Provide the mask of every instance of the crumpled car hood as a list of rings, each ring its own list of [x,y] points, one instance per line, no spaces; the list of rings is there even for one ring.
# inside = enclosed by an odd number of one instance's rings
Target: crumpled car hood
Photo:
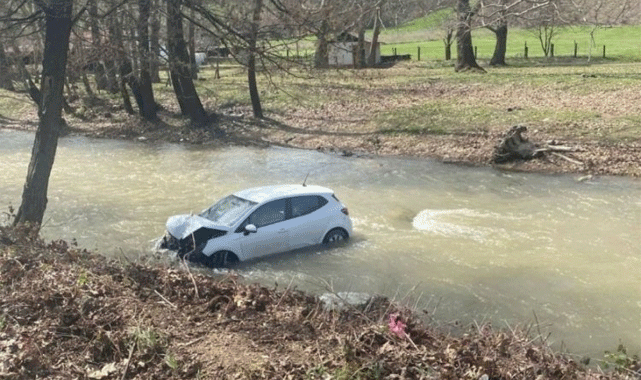
[[[176,238],[183,239],[187,237],[199,229],[204,227],[206,228],[219,230],[229,232],[229,227],[218,225],[205,218],[195,215],[183,214],[185,215],[176,215],[169,218],[166,224],[166,228],[169,233]]]

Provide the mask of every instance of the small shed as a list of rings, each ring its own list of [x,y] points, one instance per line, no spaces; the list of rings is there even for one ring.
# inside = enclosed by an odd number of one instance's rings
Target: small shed
[[[346,32],[342,32],[335,40],[328,42],[328,64],[331,66],[354,66],[356,57],[357,56],[356,51],[358,47],[358,37]],[[369,41],[364,41],[364,51],[361,57],[367,59],[372,43]],[[377,43],[375,47],[376,56],[375,60],[375,64],[379,64],[381,61],[380,48],[380,43]]]

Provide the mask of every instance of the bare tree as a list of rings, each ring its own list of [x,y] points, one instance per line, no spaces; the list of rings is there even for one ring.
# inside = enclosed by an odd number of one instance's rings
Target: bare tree
[[[41,93],[41,101],[38,112],[40,120],[34,141],[31,160],[29,165],[21,202],[14,224],[29,223],[38,227],[42,222],[47,203],[47,196],[48,184],[56,153],[58,138],[61,127],[64,122],[62,118],[63,94],[66,66],[72,22],[72,0],[51,0],[47,2],[41,1],[36,2],[45,16],[45,45],[42,66]]]
[[[98,90],[103,90],[110,89],[109,82],[109,78],[107,77],[105,67],[100,56],[100,51],[102,43],[101,32],[99,25],[99,17],[97,0],[89,0],[88,4],[89,6],[89,21],[91,33],[92,43],[89,54],[93,61],[95,77]]]
[[[196,59],[196,26],[194,21],[195,17],[195,12],[194,8],[191,8],[190,20],[192,20],[188,22],[188,46],[190,65],[190,71],[193,80],[198,79],[198,74],[199,68]]]
[[[160,77],[159,72],[160,64],[159,60],[161,52],[160,37],[161,22],[160,17],[160,0],[153,0],[151,15],[150,26],[150,75],[153,83],[160,83]]]
[[[180,107],[183,115],[189,116],[194,126],[203,127],[209,123],[210,119],[203,107],[194,85],[190,70],[190,62],[186,44],[183,32],[182,14],[181,12],[182,0],[167,0],[167,34],[170,72],[172,84]]]
[[[626,24],[638,22],[641,15],[641,7],[637,0],[620,0],[616,1],[608,0],[572,0],[565,14],[571,24],[586,25],[590,26],[590,42],[588,50],[588,61],[590,61],[592,56],[592,51],[596,46],[596,41],[595,36],[597,31],[617,25],[622,24]]]
[[[251,29],[249,38],[248,57],[248,83],[253,112],[255,118],[263,118],[261,103],[256,81],[256,48],[263,4],[263,0],[255,0],[255,2],[251,24]]]
[[[471,32],[472,28],[471,24],[472,20],[473,12],[470,6],[469,0],[458,0],[457,7],[458,22],[456,34],[457,46],[457,62],[455,68],[456,72],[471,70],[481,72],[485,72],[485,70],[480,67],[476,61],[473,49]]]
[[[376,57],[378,41],[379,36],[381,28],[382,21],[382,17],[381,10],[385,6],[386,0],[379,0],[376,6],[374,13],[374,25],[372,39],[368,56],[368,61],[367,59],[368,66],[373,67],[376,63]]]
[[[140,94],[142,103],[139,111],[142,117],[149,121],[155,121],[157,117],[157,107],[154,96],[150,71],[151,67],[149,35],[149,21],[151,9],[151,0],[138,0],[139,11],[138,34],[138,48],[141,64],[140,63],[139,82]]]
[[[5,47],[3,42],[0,37],[0,88],[11,91],[15,91],[13,84],[11,75],[10,64],[5,51]]]
[[[479,0],[475,7],[474,16],[476,20],[476,25],[480,27],[484,27],[492,31],[496,37],[496,42],[494,52],[489,65],[496,66],[502,66],[506,65],[505,57],[506,55],[508,31],[508,25],[512,23],[527,23],[536,30],[537,36],[541,38],[548,49],[551,42],[551,38],[555,37],[554,28],[555,24],[549,16],[558,13],[557,8],[559,0]],[[545,33],[548,31],[552,32],[551,35]]]

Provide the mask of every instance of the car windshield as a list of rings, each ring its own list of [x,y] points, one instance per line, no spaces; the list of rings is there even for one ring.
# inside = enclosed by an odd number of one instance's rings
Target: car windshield
[[[230,227],[251,208],[257,203],[233,195],[229,195],[201,213],[200,216],[222,225]]]

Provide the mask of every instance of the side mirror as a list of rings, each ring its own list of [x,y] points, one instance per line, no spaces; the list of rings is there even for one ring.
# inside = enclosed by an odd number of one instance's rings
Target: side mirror
[[[244,232],[245,230],[244,234],[247,235],[250,233],[254,233],[257,232],[257,227],[253,224],[248,224],[246,227],[245,225]]]

